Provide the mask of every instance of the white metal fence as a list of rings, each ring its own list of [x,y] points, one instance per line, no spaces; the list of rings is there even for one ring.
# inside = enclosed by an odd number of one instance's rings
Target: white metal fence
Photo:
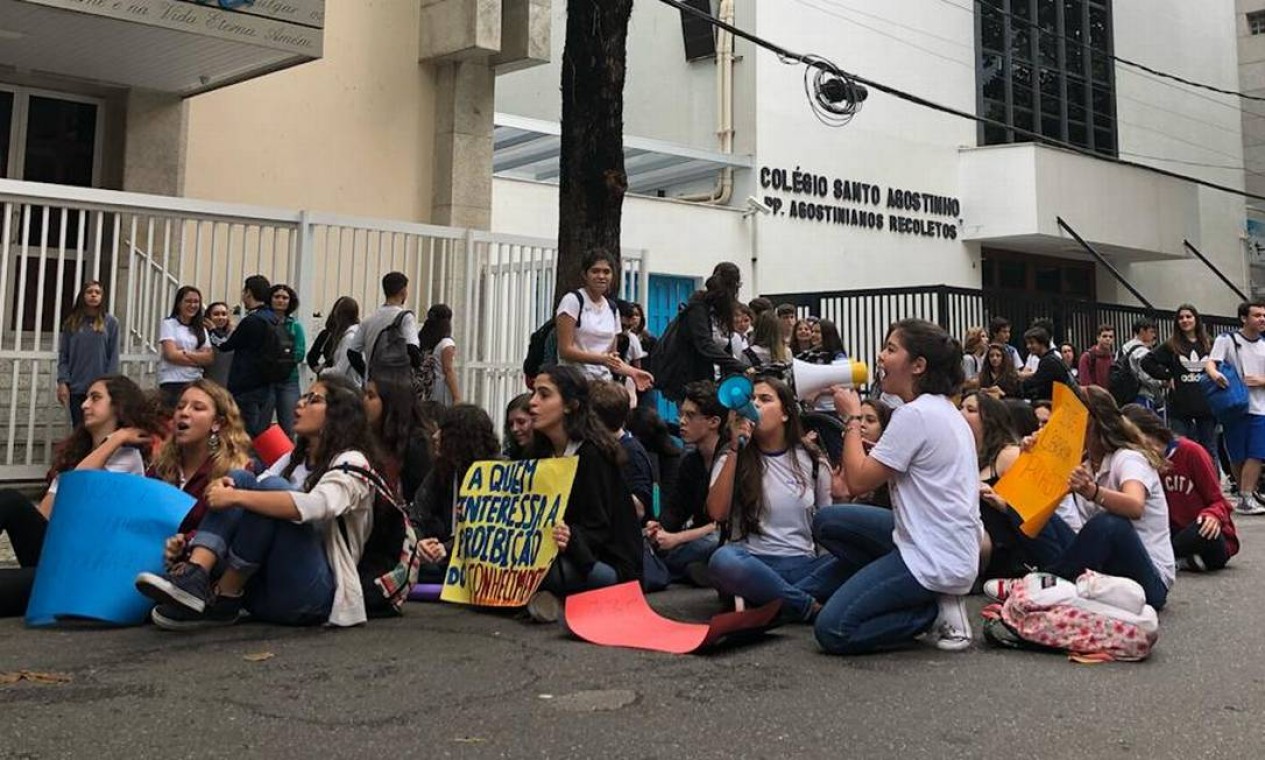
[[[205,304],[220,300],[237,305],[244,277],[260,272],[274,282],[288,282],[298,292],[302,319],[310,340],[323,324],[322,315],[341,294],[356,297],[364,315],[381,303],[380,279],[389,270],[410,275],[412,305],[421,317],[429,305],[443,301],[453,307],[462,395],[497,417],[511,398],[522,389],[521,365],[531,331],[548,318],[553,302],[555,242],[454,228],[6,180],[0,180],[0,441],[0,481],[38,479],[48,470],[54,444],[69,432],[68,414],[55,401],[57,347],[63,320],[85,282],[99,280],[121,329],[121,371],[147,387],[155,383],[159,323],[170,313],[177,288],[188,283],[201,289]],[[641,301],[646,290],[645,255],[640,251],[623,251],[622,296]]]

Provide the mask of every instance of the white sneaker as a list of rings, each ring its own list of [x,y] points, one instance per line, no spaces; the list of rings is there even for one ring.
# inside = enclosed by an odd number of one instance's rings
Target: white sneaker
[[[939,609],[938,617],[927,635],[927,640],[943,651],[963,651],[971,647],[972,639],[972,631],[963,596],[957,595],[939,594],[937,598]]]
[[[526,606],[527,613],[532,620],[539,623],[556,623],[561,613],[561,603],[557,596],[547,591],[537,591],[529,600]]]
[[[1255,494],[1244,495],[1235,507],[1236,514],[1245,515],[1261,515],[1265,514],[1265,506],[1260,503]]]

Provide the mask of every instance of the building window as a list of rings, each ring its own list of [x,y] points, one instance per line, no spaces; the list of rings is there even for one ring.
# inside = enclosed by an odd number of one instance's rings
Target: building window
[[[977,20],[978,57],[977,88],[979,114],[1007,125],[980,124],[980,140],[983,146],[1027,141],[1032,139],[1007,127],[1019,128],[1111,156],[1117,155],[1111,0],[979,0]]]
[[[1251,35],[1256,35],[1265,34],[1265,11],[1254,11],[1246,14],[1249,30]]]

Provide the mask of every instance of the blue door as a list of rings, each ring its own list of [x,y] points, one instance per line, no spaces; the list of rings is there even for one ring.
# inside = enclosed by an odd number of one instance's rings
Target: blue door
[[[647,325],[650,332],[657,336],[662,335],[681,307],[699,287],[698,278],[652,274],[648,278],[647,309]],[[678,412],[675,404],[666,400],[656,393],[655,397],[659,414],[666,422],[675,423],[678,419]]]

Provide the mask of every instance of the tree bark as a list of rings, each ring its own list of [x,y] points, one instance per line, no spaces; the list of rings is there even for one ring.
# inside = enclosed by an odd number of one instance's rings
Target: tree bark
[[[566,32],[561,81],[562,109],[559,202],[558,255],[556,273],[556,291],[558,297],[581,286],[581,260],[591,249],[606,249],[619,264],[622,204],[627,187],[623,153],[623,91],[625,82],[627,29],[633,2],[629,0],[568,0]],[[610,292],[618,293],[620,270],[616,265]]]

